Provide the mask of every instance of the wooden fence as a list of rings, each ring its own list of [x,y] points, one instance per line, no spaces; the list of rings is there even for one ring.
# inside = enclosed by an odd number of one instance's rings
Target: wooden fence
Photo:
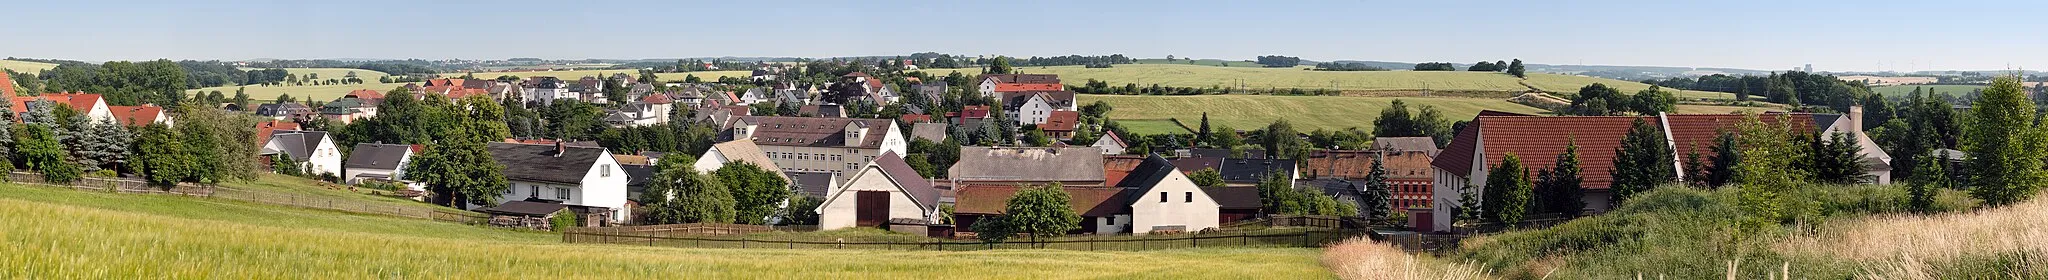
[[[715,236],[667,236],[626,232],[607,232],[600,230],[570,230],[563,233],[564,243],[590,243],[695,248],[752,248],[819,249],[911,250],[934,251],[964,251],[998,249],[1055,249],[1089,251],[1131,251],[1196,248],[1248,247],[1319,247],[1365,234],[1365,231],[1343,230],[1317,230],[1286,233],[1255,234],[1251,233],[1182,235],[1063,237],[1034,240],[1027,238],[1013,238],[1004,242],[990,243],[968,240],[849,240],[833,237],[781,237]]]
[[[471,224],[484,224],[490,216],[479,213],[425,206],[414,206],[392,203],[366,203],[361,201],[330,198],[298,194],[263,191],[183,183],[168,188],[149,184],[145,181],[123,178],[86,177],[69,184],[51,184],[45,181],[41,174],[26,172],[10,172],[7,177],[9,182],[72,188],[86,190],[106,191],[113,190],[124,193],[171,194],[215,198],[265,204],[339,211]]]
[[[564,232],[573,233],[646,236],[681,236],[704,235],[740,235],[762,233],[778,231],[776,227],[760,225],[702,223],[689,223],[685,224],[672,224],[612,227],[582,227],[568,228]]]

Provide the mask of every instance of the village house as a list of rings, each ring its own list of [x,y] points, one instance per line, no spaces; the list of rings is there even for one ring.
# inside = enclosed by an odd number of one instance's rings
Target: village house
[[[420,146],[400,144],[358,143],[351,150],[343,165],[342,179],[349,184],[357,184],[367,181],[377,181],[398,182],[403,181],[404,170],[412,157],[419,152]],[[407,184],[415,190],[424,191],[423,185]]]
[[[1019,126],[1044,124],[1055,111],[1073,111],[1077,110],[1074,93],[1065,91],[1033,91],[1029,92],[1005,92],[1002,100],[1004,108],[1004,114],[1012,120],[1016,121]]]
[[[318,112],[304,104],[294,103],[267,103],[257,105],[253,113],[258,116],[269,117],[275,120],[280,120],[297,119],[301,117],[315,114]]]
[[[1062,183],[1067,186],[1105,186],[1104,158],[1096,148],[1082,147],[1049,148],[1045,147],[988,147],[970,146],[961,148],[959,161],[947,170],[950,177],[957,184],[1001,185]]]
[[[889,224],[908,223],[918,225],[930,224],[938,220],[940,191],[922,177],[899,156],[893,152],[884,152],[879,158],[867,164],[832,192],[815,211],[819,216],[820,230],[828,230],[855,227],[875,227]]]
[[[46,93],[36,96],[10,96],[15,116],[23,116],[32,109],[29,105],[36,100],[49,100],[53,104],[67,106],[77,111],[92,121],[104,121],[113,122],[117,119],[108,104],[100,94],[80,93]]]
[[[599,226],[623,223],[631,219],[631,210],[627,206],[629,177],[618,165],[611,152],[604,148],[571,146],[560,143],[545,145],[494,142],[487,144],[494,160],[505,167],[505,175],[509,185],[505,193],[496,200],[502,203],[523,201],[560,204],[579,215],[586,225]],[[481,208],[472,201],[471,208]]]
[[[977,128],[982,127],[982,123],[990,119],[992,110],[989,106],[983,105],[967,105],[957,112],[946,112],[947,121],[956,127],[969,128]]]
[[[1634,121],[1641,120],[1669,137],[1667,143],[1674,151],[1674,170],[1684,170],[1682,156],[1698,148],[1703,155],[1717,136],[1742,121],[1745,116],[1737,114],[1662,114],[1655,116],[1533,116],[1487,111],[1474,118],[1471,125],[1460,131],[1450,144],[1433,159],[1432,210],[1432,226],[1440,230],[1449,229],[1452,224],[1451,213],[1456,213],[1458,192],[1467,187],[1483,194],[1488,170],[1499,163],[1507,152],[1522,156],[1525,168],[1532,170],[1549,168],[1555,157],[1571,144],[1579,145],[1586,208],[1596,213],[1611,209],[1612,159]],[[1889,176],[1879,176],[1889,170],[1889,157],[1862,133],[1851,128],[1860,126],[1861,108],[1853,108],[1849,115],[1793,113],[1764,113],[1760,119],[1767,123],[1777,123],[1782,118],[1791,122],[1788,126],[1810,133],[1851,133],[1861,148],[1867,170],[1872,170],[1873,183],[1888,184]],[[1682,172],[1674,172],[1673,178],[1682,181],[1689,180]]]
[[[1128,192],[1125,203],[1130,208],[1129,229],[1135,234],[1197,232],[1203,230],[1217,228],[1221,220],[1219,216],[1221,207],[1217,200],[1195,184],[1167,160],[1155,154],[1149,157],[1115,186]]]
[[[749,139],[741,139],[713,144],[709,149],[692,164],[693,168],[699,172],[708,174],[724,167],[734,162],[741,162],[753,164],[762,169],[777,173],[787,182],[794,182],[783,173],[783,169],[766,155],[754,141]]]
[[[668,123],[674,106],[672,101],[667,95],[659,94],[648,94],[639,99],[619,107],[610,111],[605,119],[608,124],[617,127],[646,126]]]
[[[267,138],[267,141],[259,151],[258,155],[267,157],[282,154],[289,157],[295,162],[308,174],[342,176],[342,157],[335,143],[328,133],[321,131],[273,130]]]
[[[174,126],[175,122],[169,114],[166,114],[165,108],[146,104],[139,106],[109,106],[109,109],[114,116],[114,119],[123,125],[132,127],[145,126],[151,124],[163,124],[167,126]]]
[[[554,77],[541,76],[539,77],[530,77],[522,83],[523,98],[525,102],[537,102],[544,106],[552,104],[555,100],[562,99],[576,99],[580,97],[577,92],[571,91],[569,83]]]
[[[911,135],[913,141],[917,139],[923,139],[935,143],[942,143],[950,136],[947,131],[947,124],[943,123],[921,122],[912,124]]]
[[[913,85],[914,91],[918,94],[923,95],[928,100],[945,100],[945,95],[949,89],[949,85],[942,82],[926,82]]]
[[[757,116],[741,116],[721,136],[722,140],[750,139],[772,161],[784,171],[833,172],[846,177],[885,152],[905,153],[907,141],[895,121],[884,119],[869,119]]]
[[[1090,146],[1100,149],[1102,154],[1108,155],[1124,154],[1128,147],[1125,141],[1122,140],[1120,136],[1110,131],[1104,131],[1102,136],[1094,143]]]
[[[1046,121],[1038,126],[1039,129],[1045,132],[1048,137],[1061,140],[1071,140],[1074,136],[1080,125],[1079,120],[1079,112],[1073,111],[1055,111],[1050,114]]]
[[[1002,97],[1004,93],[1041,91],[1064,91],[1064,86],[1057,75],[1045,74],[987,74],[981,76],[977,91],[987,98],[995,98]]]
[[[360,119],[374,117],[376,113],[376,106],[368,103],[363,99],[345,97],[334,101],[326,103],[322,106],[320,113],[322,117],[333,120],[344,125],[350,124],[355,120]]]
[[[1384,160],[1382,167],[1386,169],[1387,182],[1394,197],[1390,202],[1395,209],[1406,209],[1412,206],[1428,205],[1433,177],[1430,164],[1438,150],[1430,137],[1377,137],[1369,150],[1331,150],[1311,152],[1305,164],[1302,168],[1306,178],[1315,179],[1341,179],[1356,183],[1365,182],[1375,160]],[[1326,190],[1326,194],[1336,194]]]

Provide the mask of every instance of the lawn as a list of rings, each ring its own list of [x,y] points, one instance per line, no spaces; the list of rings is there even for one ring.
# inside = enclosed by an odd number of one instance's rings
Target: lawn
[[[1896,96],[1901,97],[1908,95],[1917,88],[1922,90],[1923,93],[1936,93],[1960,97],[1977,90],[1981,90],[1987,87],[1983,85],[1902,85],[1898,86],[1891,86],[1873,87],[1871,90],[1875,93],[1890,97]]]
[[[1016,67],[1017,72],[1039,74],[1058,74],[1067,85],[1083,85],[1090,79],[1105,81],[1113,85],[1136,83],[1144,87],[1155,83],[1165,86],[1190,87],[1226,87],[1241,86],[1252,89],[1288,88],[1353,90],[1364,91],[1442,91],[1465,92],[1520,92],[1535,88],[1553,92],[1575,92],[1581,87],[1595,83],[1603,83],[1629,93],[1648,88],[1647,84],[1618,80],[1579,76],[1532,73],[1526,87],[1521,80],[1502,73],[1454,71],[1310,71],[1294,68],[1221,67],[1178,64],[1121,64],[1111,68],[1088,68],[1077,66]],[[1689,98],[1732,99],[1733,94],[1695,91],[1676,91],[1679,96]],[[935,75],[943,76],[955,71],[971,76],[980,74],[979,68],[919,70]]]
[[[10,230],[0,232],[0,267],[0,278],[278,278],[301,279],[355,278],[596,279],[641,278],[784,278],[829,279],[870,278],[903,279],[946,275],[953,278],[1018,279],[1101,278],[1200,279],[1328,279],[1334,275],[1317,265],[1315,249],[1206,249],[1135,252],[1090,252],[1047,250],[1004,250],[965,252],[752,249],[685,249],[560,243],[556,234],[504,230],[444,223],[278,207],[177,196],[113,194],[0,183],[0,226]]]
[[[1116,121],[1130,132],[1149,135],[1164,134],[1192,134],[1192,132],[1170,120],[1162,119],[1120,119]]]
[[[1199,121],[1204,112],[1208,113],[1212,127],[1228,126],[1233,129],[1251,130],[1262,128],[1274,120],[1287,119],[1296,129],[1304,132],[1319,129],[1335,130],[1355,127],[1369,130],[1380,111],[1396,99],[1404,100],[1412,109],[1422,105],[1436,106],[1449,121],[1469,120],[1482,110],[1489,110],[1533,114],[1546,111],[1497,99],[1467,98],[1436,98],[1422,97],[1402,98],[1380,97],[1226,95],[1168,96],[1083,95],[1077,98],[1083,104],[1098,101],[1108,102],[1115,109],[1108,115],[1129,127],[1130,122],[1120,121],[1125,119],[1144,120],[1160,120],[1175,118],[1192,125]]]
[[[16,72],[33,74],[37,74],[44,70],[50,69],[55,67],[58,65],[52,63],[32,62],[28,61],[6,60],[0,60],[0,69],[12,70]]]

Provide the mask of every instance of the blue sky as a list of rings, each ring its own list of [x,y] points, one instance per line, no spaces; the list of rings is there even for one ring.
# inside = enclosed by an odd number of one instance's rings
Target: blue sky
[[[570,58],[664,58],[722,56],[809,56],[898,55],[925,51],[1016,56],[1119,53],[1139,57],[1183,57],[1245,59],[1268,54],[1298,56],[1308,60],[1454,61],[1463,63],[1520,58],[1531,63],[1724,67],[1775,70],[1810,63],[1820,70],[2048,69],[2048,11],[2033,1],[1433,1],[717,1],[368,1],[29,1],[11,4],[0,16],[14,25],[0,32],[0,56],[101,60],[155,59],[348,58],[499,59],[515,57]]]

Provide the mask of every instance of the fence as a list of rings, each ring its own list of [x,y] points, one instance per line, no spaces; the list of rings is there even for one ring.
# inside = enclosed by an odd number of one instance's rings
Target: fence
[[[365,203],[360,201],[318,197],[306,195],[250,190],[182,183],[168,188],[151,185],[145,181],[122,178],[85,177],[69,184],[51,184],[44,180],[41,174],[26,172],[10,172],[7,177],[10,182],[65,187],[88,190],[104,191],[113,190],[125,193],[173,194],[216,198],[258,203],[349,212],[472,224],[482,224],[490,218],[484,214],[455,211],[442,211],[434,207]]]
[[[484,224],[491,218],[484,214],[443,210],[439,208],[422,206],[412,206],[394,203],[366,203],[359,201],[298,194],[282,193],[220,187],[215,189],[210,197],[233,200],[307,208],[322,209],[357,213],[381,215],[469,224]]]
[[[739,235],[772,232],[777,231],[777,227],[759,225],[700,223],[688,223],[686,224],[672,224],[610,227],[578,227],[566,229],[565,232],[616,235],[653,236],[725,235]]]
[[[998,243],[958,240],[847,240],[843,237],[816,236],[806,237],[686,236],[667,236],[586,230],[572,230],[563,233],[564,243],[590,243],[695,248],[754,248],[821,249],[911,250],[934,251],[964,251],[998,249],[1056,249],[1086,251],[1134,251],[1193,248],[1248,247],[1318,247],[1364,234],[1366,231],[1340,230],[1318,230],[1284,233],[1258,234],[1247,233],[1227,234],[1079,237],[1062,237],[1039,240],[1013,238],[1008,241]]]

